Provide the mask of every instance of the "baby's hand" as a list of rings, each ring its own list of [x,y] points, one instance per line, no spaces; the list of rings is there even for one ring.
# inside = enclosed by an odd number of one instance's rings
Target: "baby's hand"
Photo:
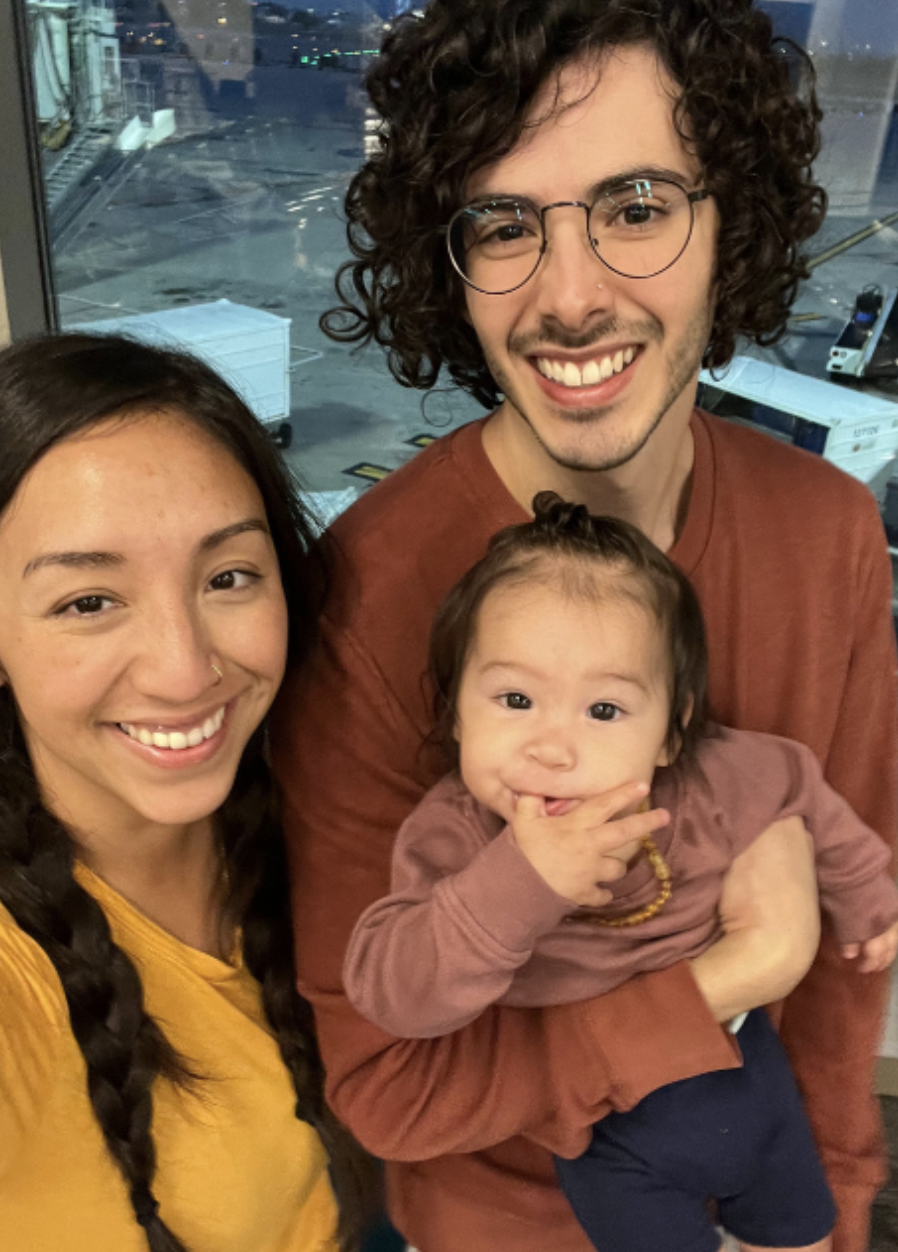
[[[546,815],[544,799],[524,793],[518,797],[512,828],[517,845],[543,879],[556,893],[581,906],[601,907],[611,900],[612,893],[599,884],[616,881],[626,873],[627,860],[643,837],[669,823],[670,815],[666,810],[658,809],[619,815],[646,795],[648,788],[644,783],[630,782],[598,796],[576,802],[567,812],[556,816]]]
[[[870,973],[885,970],[893,963],[898,953],[898,923],[895,923],[889,930],[862,943],[851,943],[842,946],[842,954],[847,960],[858,960],[857,968],[859,972]]]

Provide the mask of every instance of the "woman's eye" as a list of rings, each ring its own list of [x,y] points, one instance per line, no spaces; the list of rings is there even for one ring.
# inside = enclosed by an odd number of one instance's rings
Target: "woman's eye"
[[[531,701],[527,696],[519,692],[509,692],[500,697],[500,701],[505,707],[515,710],[529,709],[531,706]]]
[[[591,719],[602,721],[612,721],[616,719],[620,712],[619,707],[612,703],[608,702],[598,702],[589,707],[588,715]]]
[[[89,595],[79,597],[65,605],[56,611],[56,616],[79,617],[93,616],[102,612],[105,605],[110,605],[114,602],[108,597],[98,595]]]
[[[258,581],[259,575],[248,571],[235,569],[224,571],[212,578],[209,585],[213,591],[226,591],[243,589]]]

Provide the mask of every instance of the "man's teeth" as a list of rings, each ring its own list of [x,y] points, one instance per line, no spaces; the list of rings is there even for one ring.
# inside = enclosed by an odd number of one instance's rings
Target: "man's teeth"
[[[179,751],[189,747],[197,746],[217,733],[224,720],[225,708],[223,707],[201,724],[186,731],[163,732],[157,730],[153,731],[127,723],[119,723],[122,730],[133,739],[146,746],[151,746]]]
[[[588,361],[581,367],[570,361],[563,362],[544,357],[536,359],[537,368],[544,377],[570,388],[593,385],[620,373],[634,358],[636,351],[632,346],[623,350],[619,350],[613,355],[608,355]]]

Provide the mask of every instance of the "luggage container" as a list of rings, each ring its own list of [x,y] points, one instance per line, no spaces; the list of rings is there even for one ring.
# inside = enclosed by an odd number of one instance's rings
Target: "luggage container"
[[[180,307],[152,313],[140,314],[79,325],[76,329],[90,333],[122,334],[159,346],[181,347],[205,361],[229,382],[261,421],[276,425],[273,435],[280,446],[289,445],[291,429],[287,420],[290,410],[290,320],[262,310],[221,299],[214,302]]]
[[[898,405],[890,400],[796,373],[768,362],[737,355],[727,368],[715,375],[702,369],[697,404],[720,416],[764,428],[783,440],[821,455],[867,485],[882,504],[898,450]]]

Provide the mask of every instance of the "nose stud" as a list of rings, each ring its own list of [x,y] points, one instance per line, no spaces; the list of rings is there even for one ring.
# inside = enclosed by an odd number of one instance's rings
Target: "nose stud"
[[[216,680],[213,686],[218,686],[221,682],[223,678],[223,673],[213,662],[211,666],[216,676]]]

